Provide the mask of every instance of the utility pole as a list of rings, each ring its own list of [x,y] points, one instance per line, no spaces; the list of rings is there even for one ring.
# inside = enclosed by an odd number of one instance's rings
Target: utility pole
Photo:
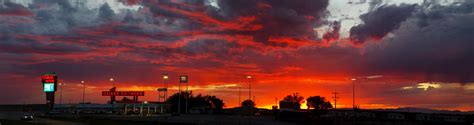
[[[279,98],[275,97],[275,106],[278,106],[278,99]]]
[[[338,93],[335,91],[334,93],[333,91],[334,97],[331,98],[334,98],[334,109],[337,109],[337,99],[340,97],[337,97],[337,94],[340,94]]]

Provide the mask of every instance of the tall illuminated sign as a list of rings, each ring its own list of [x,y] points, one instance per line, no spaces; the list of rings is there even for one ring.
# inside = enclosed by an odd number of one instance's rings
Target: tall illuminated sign
[[[44,92],[53,92],[57,91],[57,77],[56,73],[52,72],[50,73],[46,73],[41,76],[43,85],[43,88]]]
[[[44,93],[45,91],[46,97],[46,103],[48,106],[50,110],[52,110],[54,106],[54,103],[55,93],[57,90],[57,82],[58,84],[57,76],[55,72],[50,72],[43,74],[41,77],[43,88]]]

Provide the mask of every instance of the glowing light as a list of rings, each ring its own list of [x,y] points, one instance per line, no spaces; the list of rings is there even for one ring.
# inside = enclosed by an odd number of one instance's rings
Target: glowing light
[[[426,90],[425,91],[429,89],[430,88],[437,89],[435,88],[439,88],[442,86],[440,84],[429,82],[425,83],[419,83],[417,87],[418,88]]]
[[[466,84],[464,87],[465,89],[470,90],[474,90],[474,85],[472,84]]]
[[[169,74],[163,74],[163,79],[166,80],[169,78],[168,75]]]
[[[45,83],[43,84],[44,86],[44,92],[54,92],[55,88],[54,87],[54,83]]]
[[[248,79],[251,79],[253,77],[249,75],[245,77]]]
[[[405,86],[407,87],[402,87],[403,90],[407,90],[412,89],[414,88],[411,86]]]
[[[302,104],[301,102],[300,109],[308,109],[307,102],[305,100]]]
[[[112,82],[115,80],[112,78],[108,79]]]
[[[375,75],[373,76],[367,76],[366,78],[368,79],[372,79],[384,77],[381,75]]]

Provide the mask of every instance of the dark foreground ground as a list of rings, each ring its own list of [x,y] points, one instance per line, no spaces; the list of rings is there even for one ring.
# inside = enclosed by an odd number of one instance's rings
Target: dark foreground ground
[[[411,120],[392,120],[370,119],[351,119],[339,118],[319,119],[309,118],[305,116],[298,116],[302,114],[288,114],[277,120],[276,117],[268,113],[263,116],[252,116],[252,117],[236,115],[193,115],[167,116],[155,115],[149,116],[127,115],[95,114],[87,114],[75,115],[68,113],[63,114],[47,115],[45,113],[47,109],[42,105],[36,105],[24,106],[12,105],[10,106],[0,106],[0,125],[474,125],[474,123],[469,122],[463,123],[433,122],[419,122]],[[33,113],[35,118],[31,121],[22,121],[21,118],[26,112]],[[474,120],[467,120],[468,121],[474,121]]]
[[[170,116],[166,117],[162,116],[131,116],[109,115],[67,115],[69,114],[56,115],[36,116],[33,121],[22,121],[20,119],[23,114],[22,112],[0,112],[0,121],[1,125],[445,125],[442,123],[426,123],[405,121],[373,120],[319,120],[303,122],[285,121],[280,121],[271,116],[253,117],[230,115],[192,115]],[[464,125],[472,125],[472,123],[467,123]]]

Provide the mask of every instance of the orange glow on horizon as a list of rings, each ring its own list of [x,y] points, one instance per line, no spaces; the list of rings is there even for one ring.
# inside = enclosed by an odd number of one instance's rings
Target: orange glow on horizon
[[[306,99],[311,96],[323,96],[334,105],[333,92],[336,91],[339,93],[337,103],[337,108],[352,108],[352,80],[347,77],[339,77],[335,76],[331,77],[284,77],[262,76],[258,76],[252,77],[252,96],[255,96],[256,107],[270,109],[287,95],[297,92]],[[209,81],[194,81],[195,77],[190,76],[190,83],[188,88],[195,95],[201,94],[206,95],[214,95],[223,100],[225,104],[225,108],[231,108],[239,106],[238,98],[240,89],[242,101],[248,98],[248,84],[246,76],[242,77],[236,82],[210,82],[217,80],[212,78],[206,78],[211,76],[200,76]],[[356,87],[356,104],[363,109],[391,109],[403,107],[416,107],[408,105],[399,105],[375,103],[371,103],[376,97],[372,98],[367,91],[364,91],[366,84],[378,84],[376,80],[374,83],[367,83],[368,81],[360,81]],[[163,81],[159,81],[154,83],[126,83],[116,81],[117,91],[145,91],[145,96],[140,98],[140,100],[147,101],[156,101],[158,94],[157,89],[164,86]],[[109,90],[113,85],[108,81],[104,81],[100,83],[92,82],[86,84],[87,88],[86,93],[88,100],[97,103],[104,103],[109,99],[106,97],[101,97],[99,92]],[[168,81],[169,89],[169,95],[176,93],[178,88],[176,77],[170,76],[170,81]],[[65,86],[70,92],[65,91],[65,93],[71,95],[73,91],[81,89],[83,85],[78,82],[76,87],[73,85]],[[442,109],[471,110],[473,107],[465,106],[457,108],[439,108]],[[417,88],[415,83],[413,89],[405,90],[403,86],[398,87],[399,90],[408,91],[415,89],[427,91],[423,89]],[[301,109],[307,109],[306,100],[301,105]],[[464,87],[467,89],[473,89],[469,87]],[[184,90],[184,86],[182,86],[181,90]],[[378,91],[374,89],[371,91]],[[174,77],[176,81],[173,81]],[[395,78],[393,81],[397,81]]]

